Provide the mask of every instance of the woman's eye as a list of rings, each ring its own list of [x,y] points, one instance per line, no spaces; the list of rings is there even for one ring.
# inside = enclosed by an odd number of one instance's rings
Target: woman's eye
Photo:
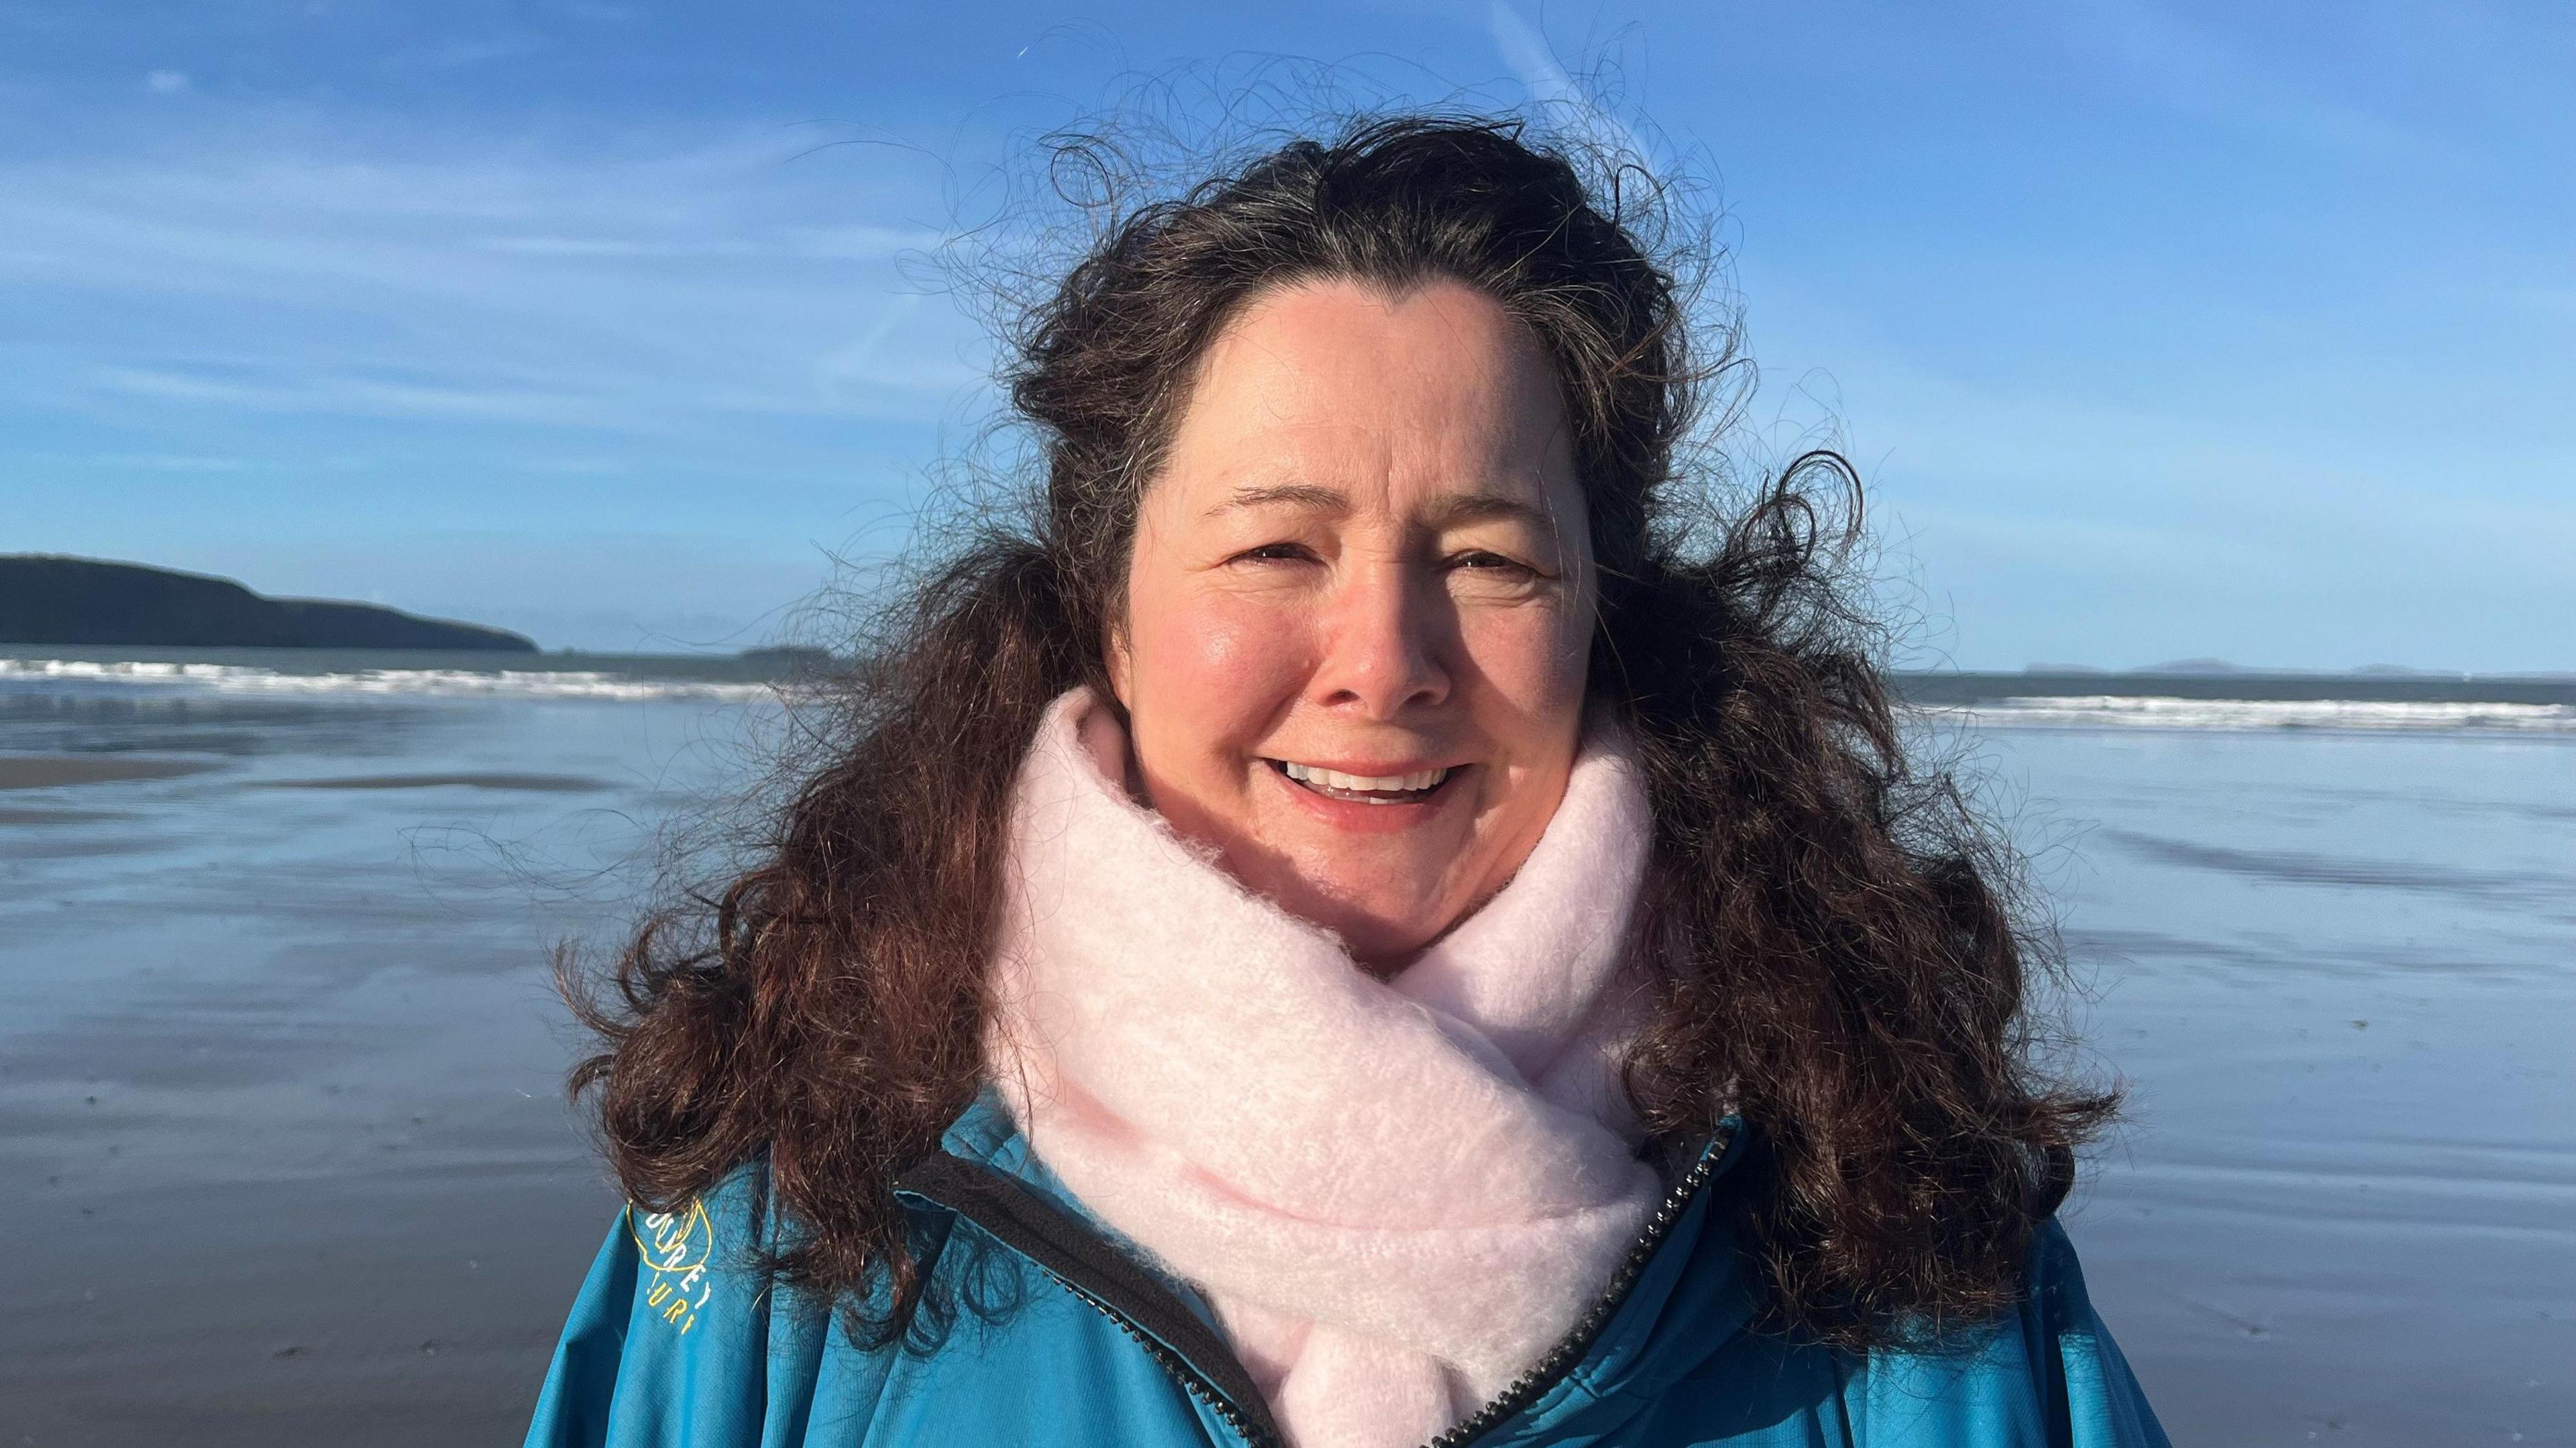
[[[1496,553],[1479,550],[1456,555],[1452,561],[1454,566],[1465,569],[1514,573],[1530,576],[1536,572],[1530,566]]]
[[[1311,558],[1312,554],[1304,545],[1284,542],[1261,545],[1247,550],[1235,556],[1240,561],[1300,561]]]

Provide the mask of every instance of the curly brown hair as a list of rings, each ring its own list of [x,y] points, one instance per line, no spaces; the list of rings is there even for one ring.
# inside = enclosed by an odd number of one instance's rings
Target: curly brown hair
[[[768,1264],[783,1282],[839,1300],[862,1339],[882,1343],[912,1317],[928,1284],[890,1183],[927,1154],[981,1085],[985,987],[1011,787],[1044,705],[1077,683],[1108,693],[1101,648],[1118,613],[1138,506],[1210,337],[1256,293],[1305,279],[1344,278],[1396,289],[1441,278],[1480,288],[1538,337],[1564,388],[1602,586],[1589,689],[1643,743],[1656,829],[1639,939],[1661,1006],[1634,1049],[1626,1088],[1652,1134],[1672,1143],[1740,1114],[1760,1151],[1732,1197],[1772,1328],[1849,1346],[1920,1338],[2014,1303],[2028,1241],[2071,1181],[2071,1151],[2110,1119],[2115,1093],[2051,1078],[2034,1054],[2031,982],[2055,961],[2048,932],[2017,906],[2015,862],[1942,771],[1910,761],[1875,626],[1847,574],[1858,521],[1858,480],[1837,454],[1809,452],[1727,504],[1701,404],[1736,352],[1730,324],[1714,357],[1694,354],[1685,258],[1652,254],[1665,193],[1636,171],[1540,142],[1517,120],[1417,115],[1350,124],[1328,140],[1300,140],[1120,219],[1022,320],[1008,377],[1013,408],[1040,440],[1045,487],[1015,523],[996,520],[919,575],[837,688],[830,756],[780,809],[749,871],[642,926],[615,966],[612,988],[573,996],[607,1048],[575,1069],[574,1092],[594,1089],[603,1145],[633,1201],[669,1209],[750,1161],[796,1230]]]

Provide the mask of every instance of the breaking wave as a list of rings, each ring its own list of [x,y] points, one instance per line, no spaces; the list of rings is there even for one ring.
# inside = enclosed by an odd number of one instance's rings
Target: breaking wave
[[[602,671],[363,668],[342,672],[301,673],[251,665],[193,662],[0,659],[0,682],[33,681],[126,685],[236,694],[289,695],[351,694],[536,699],[761,701],[777,697],[777,686],[771,683],[652,677]]]
[[[356,695],[473,698],[759,702],[779,699],[782,685],[772,681],[658,675],[649,669],[506,669],[373,667],[304,671],[248,663],[0,658],[0,687],[14,682],[137,687],[241,695],[300,696]],[[2006,696],[1967,704],[1918,704],[1921,715],[1984,727],[2253,731],[2268,730],[2576,735],[2576,704],[2354,699],[2201,699],[2148,695]]]
[[[2576,705],[2449,701],[2191,699],[2171,697],[2102,695],[2069,697],[2012,697],[1937,710],[1987,727],[2134,728],[2181,730],[2302,730],[2389,732],[2502,732],[2520,734],[2576,734]]]

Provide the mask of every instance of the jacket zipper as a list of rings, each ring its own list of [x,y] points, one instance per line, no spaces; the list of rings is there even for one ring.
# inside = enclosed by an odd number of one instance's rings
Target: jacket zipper
[[[1732,1135],[1722,1132],[1704,1143],[1693,1166],[1665,1195],[1596,1302],[1557,1345],[1475,1413],[1428,1442],[1423,1448],[1461,1448],[1535,1401],[1571,1370],[1606,1326],[1662,1242],[1725,1155]],[[1284,1448],[1276,1437],[1255,1425],[1193,1365],[1066,1276],[1040,1263],[1041,1269],[1106,1318],[1140,1346],[1192,1395],[1206,1404],[1254,1448]]]
[[[1069,1278],[1042,1265],[1040,1269],[1116,1326],[1170,1374],[1188,1393],[1211,1409],[1253,1448],[1285,1448],[1285,1444],[1266,1429],[1254,1424],[1231,1399],[1206,1379],[1195,1366]]]
[[[1666,1236],[1726,1154],[1731,1134],[1720,1132],[1703,1145],[1693,1166],[1666,1194],[1609,1283],[1588,1312],[1558,1344],[1473,1415],[1431,1440],[1424,1448],[1461,1448],[1535,1401],[1573,1368],[1607,1325]]]

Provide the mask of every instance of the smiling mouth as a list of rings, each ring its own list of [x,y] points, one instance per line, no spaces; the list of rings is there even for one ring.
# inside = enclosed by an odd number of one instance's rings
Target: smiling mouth
[[[1266,762],[1297,786],[1330,798],[1374,804],[1401,804],[1426,800],[1459,771],[1457,767],[1442,767],[1392,776],[1361,776],[1273,758]]]

